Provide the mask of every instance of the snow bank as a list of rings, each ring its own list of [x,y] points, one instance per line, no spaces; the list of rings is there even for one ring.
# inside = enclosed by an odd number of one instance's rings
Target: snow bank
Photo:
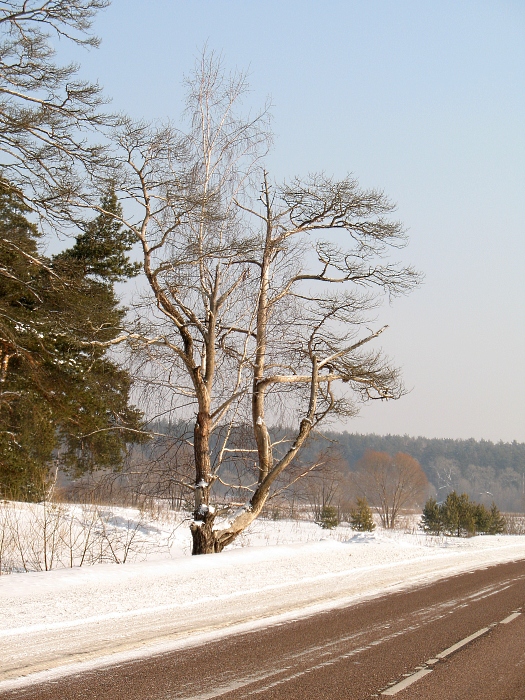
[[[0,657],[2,661],[0,690],[67,672],[202,642],[215,636],[251,628],[353,602],[403,587],[492,564],[525,558],[525,536],[487,536],[468,539],[434,538],[419,534],[386,533],[356,534],[344,527],[328,533],[309,523],[259,521],[241,544],[250,545],[203,557],[182,557],[181,538],[188,533],[180,527],[166,552],[169,558],[120,565],[115,564],[0,576]],[[265,542],[268,546],[253,546]]]

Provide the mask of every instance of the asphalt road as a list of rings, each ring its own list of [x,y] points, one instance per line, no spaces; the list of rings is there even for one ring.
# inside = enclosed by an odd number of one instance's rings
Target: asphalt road
[[[240,635],[232,636],[194,648],[173,652],[3,693],[5,700],[115,700],[234,700],[253,698],[268,700],[358,700],[376,697],[394,697],[400,700],[525,700],[525,565],[524,561],[490,567],[347,607]]]

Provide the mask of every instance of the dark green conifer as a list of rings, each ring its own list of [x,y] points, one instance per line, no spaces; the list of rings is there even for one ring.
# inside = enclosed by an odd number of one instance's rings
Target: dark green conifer
[[[423,510],[423,514],[421,523],[422,529],[426,532],[433,534],[440,534],[443,529],[442,517],[440,508],[435,499],[430,497],[426,502]]]
[[[106,282],[114,283],[136,276],[140,270],[140,264],[131,262],[127,254],[135,242],[132,233],[125,229],[119,221],[122,216],[122,208],[117,198],[114,187],[111,187],[108,192],[102,199],[100,205],[101,213],[93,220],[86,225],[84,233],[77,236],[75,245],[57,257],[63,260],[76,261],[84,275],[94,276]]]
[[[131,384],[129,375],[108,358],[104,346],[95,344],[113,339],[121,328],[125,311],[120,305],[113,290],[113,282],[117,275],[123,278],[125,267],[114,260],[107,266],[108,278],[103,278],[104,260],[94,255],[100,264],[96,273],[93,265],[82,267],[79,261],[65,253],[50,260],[39,254],[37,230],[27,219],[29,211],[20,196],[5,182],[0,182],[0,495],[33,500],[39,499],[50,465],[55,464],[79,473],[88,469],[107,467],[117,468],[121,463],[132,434],[125,429],[140,429],[140,412],[129,404]]]
[[[376,526],[373,520],[373,515],[366,498],[358,498],[356,502],[356,507],[351,509],[350,513],[352,529],[362,532],[370,532],[374,530]]]
[[[326,505],[322,507],[318,523],[323,529],[333,529],[338,526],[339,522],[337,507]]]
[[[487,533],[492,535],[504,533],[506,529],[506,522],[504,516],[502,516],[499,510],[493,501],[489,513],[489,526],[487,530]]]
[[[447,534],[457,536],[473,536],[476,532],[476,516],[474,504],[473,504],[466,493],[459,495],[453,490],[447,497],[441,508],[442,519],[444,530]]]
[[[494,502],[489,510],[482,504],[471,501],[466,493],[459,495],[454,491],[449,494],[444,502],[439,506],[433,498],[428,499],[423,512],[422,527],[426,532],[437,534],[441,532],[454,536],[471,536],[477,533],[496,534],[504,532],[506,524],[504,519]]]
[[[484,504],[478,503],[473,503],[472,506],[474,516],[475,524],[475,531],[482,533],[488,533],[490,529],[491,519],[491,515],[489,511]]]

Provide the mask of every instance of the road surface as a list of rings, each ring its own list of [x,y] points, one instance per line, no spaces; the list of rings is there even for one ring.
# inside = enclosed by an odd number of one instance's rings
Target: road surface
[[[343,608],[226,638],[200,646],[172,652],[1,693],[2,700],[186,700],[242,700],[250,698],[269,700],[355,700],[393,697],[403,700],[525,700],[525,564],[524,560],[450,577],[415,589],[406,590]]]

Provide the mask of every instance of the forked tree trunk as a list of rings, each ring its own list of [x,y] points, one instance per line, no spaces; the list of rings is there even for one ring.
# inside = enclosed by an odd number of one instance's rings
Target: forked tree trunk
[[[214,530],[215,512],[207,505],[202,504],[194,513],[194,520],[190,526],[193,540],[192,554],[207,554],[220,552],[237,538],[259,515],[269,496],[271,485],[296,455],[310,434],[312,427],[312,418],[306,418],[301,421],[300,429],[293,446],[288,453],[256,489],[246,507],[240,509],[230,522],[221,529]],[[309,414],[313,415],[316,403],[315,399],[316,393],[314,385],[312,389],[312,396]],[[206,491],[206,496],[209,496],[209,486]]]

